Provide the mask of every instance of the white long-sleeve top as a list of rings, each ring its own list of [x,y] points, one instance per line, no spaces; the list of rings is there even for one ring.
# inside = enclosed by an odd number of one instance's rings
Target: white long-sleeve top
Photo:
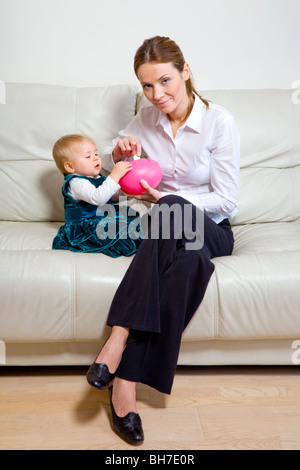
[[[187,120],[178,130],[174,139],[168,117],[152,105],[143,107],[133,119],[108,146],[104,148],[102,157],[103,167],[110,171],[114,164],[112,152],[119,139],[130,135],[138,138],[143,148],[143,154],[158,162],[162,168],[163,178],[158,188],[162,195],[171,194],[176,194],[183,197],[205,211],[217,224],[225,218],[232,218],[236,213],[238,193],[240,162],[240,140],[235,121],[230,112],[221,106],[210,102],[208,111],[198,96],[195,96],[195,102],[191,113]]]
[[[71,179],[69,185],[68,192],[74,199],[78,200],[82,200],[89,203],[97,206],[101,206],[107,203],[118,191],[120,187],[109,175],[102,184],[97,188],[89,181],[83,178],[77,178],[75,177]]]

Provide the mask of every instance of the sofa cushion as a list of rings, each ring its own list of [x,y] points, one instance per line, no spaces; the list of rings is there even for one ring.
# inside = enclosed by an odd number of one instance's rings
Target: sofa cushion
[[[264,224],[253,224],[237,226],[233,226],[234,237],[235,241],[233,254],[236,256],[247,254],[254,254],[280,252],[296,251],[300,251],[300,221],[296,221],[292,222],[283,222]]]
[[[274,222],[295,220],[300,218],[300,186],[298,182],[300,177],[300,135],[298,131],[300,127],[300,106],[294,103],[292,98],[294,90],[220,90],[204,92],[205,97],[224,106],[232,113],[236,120],[241,140],[241,159],[240,188],[238,206],[238,213],[231,222],[236,225],[250,223]]]
[[[57,221],[64,221],[64,215],[63,199],[61,191],[63,181],[63,177],[56,167],[53,161],[29,160],[22,161],[8,161],[0,162],[0,182],[2,190],[2,196],[5,204],[1,205],[0,214],[0,220],[25,222],[30,221],[36,222]]]
[[[286,223],[254,224],[233,227],[235,242],[234,250],[232,256],[212,259],[215,265],[215,272],[209,284],[207,292],[202,303],[184,333],[183,340],[194,341],[198,338],[207,339],[209,335],[211,339],[247,339],[292,337],[296,335],[300,336],[300,298],[299,294],[300,278],[300,221]]]
[[[0,207],[0,220],[33,221],[48,221],[63,220],[63,201],[61,195],[62,178],[52,159],[52,148],[56,140],[64,134],[75,133],[89,134],[96,142],[99,152],[116,136],[117,130],[125,126],[134,117],[136,102],[136,87],[129,85],[87,88],[79,88],[49,85],[6,83],[6,104],[0,107],[0,184],[3,203]]]
[[[53,239],[56,235],[59,228],[62,223],[60,222],[24,222],[0,221],[0,257],[2,252],[5,251],[52,250],[52,243]]]
[[[1,340],[8,342],[37,342],[50,341],[55,342],[92,340],[97,341],[102,337],[110,304],[114,294],[132,258],[121,257],[116,259],[100,254],[77,253],[61,250],[2,250],[1,255],[1,268],[0,275],[1,297],[0,321],[1,327]]]
[[[299,294],[300,278],[300,251],[284,251],[280,252],[248,254],[237,256],[232,256],[230,260],[225,257],[218,259],[217,271],[220,305],[217,322],[216,338],[225,339],[291,338],[295,335],[299,336],[300,330],[300,298]]]
[[[1,267],[0,282],[2,294],[2,307],[0,313],[1,334],[4,341],[96,341],[103,337],[105,323],[113,295],[133,257],[112,259],[102,254],[76,253],[50,250],[60,222],[0,222]],[[300,301],[298,290],[300,283],[300,221],[263,224],[254,224],[233,227],[235,239],[233,256],[213,259],[215,270],[209,284],[203,301],[184,333],[183,340],[188,341],[215,339],[237,339],[282,338],[300,334]]]

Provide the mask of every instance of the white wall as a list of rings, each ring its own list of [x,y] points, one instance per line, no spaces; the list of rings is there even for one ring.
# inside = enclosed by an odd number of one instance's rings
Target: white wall
[[[134,53],[144,38],[158,34],[171,36],[180,45],[191,68],[199,90],[230,88],[290,88],[294,82],[300,80],[300,0],[0,0],[0,81],[29,82],[82,86],[93,86],[126,83],[137,83],[132,66]]]

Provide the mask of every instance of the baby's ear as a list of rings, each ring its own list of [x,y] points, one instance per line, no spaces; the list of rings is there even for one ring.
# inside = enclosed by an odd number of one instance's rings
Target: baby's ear
[[[64,163],[64,167],[67,173],[71,173],[71,174],[75,172],[75,171],[71,163],[67,161],[65,162]]]

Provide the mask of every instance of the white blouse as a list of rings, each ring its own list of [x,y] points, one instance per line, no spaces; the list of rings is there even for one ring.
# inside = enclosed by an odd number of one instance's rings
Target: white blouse
[[[238,193],[240,162],[240,140],[235,121],[230,112],[221,106],[210,102],[208,111],[199,97],[195,96],[195,101],[191,114],[183,125],[178,130],[174,139],[168,117],[152,105],[141,108],[135,117],[103,151],[102,159],[103,167],[110,171],[113,167],[112,152],[118,140],[129,135],[138,138],[141,143],[144,154],[159,163],[163,172],[163,179],[158,188],[162,195],[171,194],[180,195],[202,209],[217,223],[221,222],[224,218],[232,218],[236,213]]]

